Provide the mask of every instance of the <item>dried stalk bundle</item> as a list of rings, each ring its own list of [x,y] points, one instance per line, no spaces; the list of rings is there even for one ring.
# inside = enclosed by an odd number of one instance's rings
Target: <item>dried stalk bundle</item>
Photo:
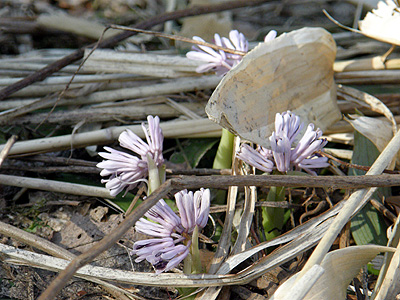
[[[363,71],[376,70],[381,70],[400,69],[400,59],[396,58],[397,59],[391,59],[384,61],[384,58],[381,56],[371,58],[363,59],[357,59],[342,61],[336,61],[334,64],[334,71],[338,73],[341,72]]]
[[[86,61],[83,69],[86,71],[95,72],[120,73],[137,74],[145,76],[164,78],[172,78],[190,76],[196,75],[195,69],[201,64],[197,61],[190,60],[183,56],[169,55],[160,55],[148,53],[126,53],[108,50],[97,50],[92,53]],[[87,50],[85,52],[85,59],[91,51]]]
[[[101,145],[115,141],[118,137],[125,129],[129,129],[144,139],[144,135],[140,125],[134,125],[132,126],[126,126],[114,127],[82,133],[54,137],[32,140],[17,142],[9,152],[10,155],[24,155],[28,154],[30,155],[39,153],[52,152],[64,149],[78,148],[93,145]],[[163,123],[161,126],[164,136],[168,138],[197,137],[217,137],[221,135],[221,128],[216,124],[207,119],[202,119],[198,120],[176,121]],[[0,145],[0,151],[3,149],[4,145]]]
[[[343,72],[335,74],[335,78],[337,83],[348,84],[369,84],[373,85],[376,84],[398,84],[400,81],[400,70],[366,70],[364,71],[355,71]]]
[[[157,115],[161,118],[167,118],[167,119],[179,117],[183,113],[167,104],[159,104],[157,105],[146,105],[142,106],[134,105],[118,107],[98,108],[82,108],[77,110],[54,112],[49,117],[47,113],[39,113],[21,117],[10,120],[0,118],[0,125],[16,125],[39,124],[48,116],[46,123],[64,125],[75,125],[83,120],[87,123],[98,122],[102,122],[114,120],[123,120],[130,121],[134,120],[139,121],[144,119],[149,115]],[[181,106],[198,114],[204,114],[204,106],[199,103],[182,103]]]

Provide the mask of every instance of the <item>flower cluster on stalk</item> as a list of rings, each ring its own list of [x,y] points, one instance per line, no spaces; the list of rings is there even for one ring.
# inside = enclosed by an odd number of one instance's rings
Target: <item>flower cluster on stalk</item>
[[[266,148],[259,146],[255,149],[246,144],[243,144],[237,154],[238,158],[247,163],[262,171],[270,173],[274,170],[284,173],[294,170],[303,170],[312,175],[316,175],[315,169],[329,166],[327,158],[318,154],[327,143],[326,139],[321,138],[322,132],[319,128],[315,129],[312,123],[309,124],[304,134],[297,143],[295,141],[303,127],[303,123],[300,122],[300,118],[290,111],[281,114],[277,113],[275,120],[275,130],[269,138],[271,149]]]
[[[191,47],[193,51],[190,51],[186,54],[187,58],[194,60],[203,61],[206,63],[197,67],[196,72],[201,73],[207,72],[211,70],[220,76],[224,75],[241,61],[243,57],[242,55],[228,53],[222,50],[215,50],[210,47],[201,45]],[[229,34],[229,39],[225,37],[221,38],[219,34],[214,34],[214,43],[218,46],[247,53],[249,43],[243,34],[236,30],[232,30]],[[272,30],[267,35],[264,40],[266,42],[273,40],[277,35],[276,31]],[[202,38],[194,35],[193,40],[205,42]]]
[[[134,152],[137,156],[121,151],[113,149],[109,147],[103,147],[107,152],[100,152],[99,155],[106,159],[96,165],[97,167],[103,169],[100,174],[103,177],[109,176],[108,180],[103,178],[102,183],[106,183],[106,188],[110,190],[111,196],[115,196],[126,188],[126,192],[132,189],[141,181],[147,180],[149,159],[153,160],[157,167],[161,167],[164,162],[162,151],[163,149],[163,136],[162,131],[159,125],[160,121],[159,117],[147,116],[148,126],[141,124],[146,138],[147,143],[130,130],[123,131],[119,137],[119,141],[121,146]]]
[[[142,218],[135,224],[135,231],[154,237],[153,238],[142,240],[135,242],[131,254],[137,256],[135,262],[146,260],[152,264],[157,273],[167,271],[178,266],[180,262],[186,258],[190,251],[190,247],[192,243],[192,235],[196,228],[201,229],[205,227],[208,219],[210,204],[210,189],[201,189],[194,193],[183,190],[175,194],[176,203],[179,210],[179,216],[174,213],[164,200],[161,200],[144,215],[148,219]]]

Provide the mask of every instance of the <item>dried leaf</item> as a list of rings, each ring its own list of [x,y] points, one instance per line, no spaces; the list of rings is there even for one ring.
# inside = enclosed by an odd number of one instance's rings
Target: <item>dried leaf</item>
[[[339,299],[345,299],[347,286],[354,277],[356,277],[361,268],[375,257],[379,252],[394,252],[396,248],[372,245],[366,245],[362,246],[355,246],[333,251],[327,254],[321,264],[321,266],[324,270],[324,272],[312,287],[303,299],[309,300],[316,299],[334,300]],[[294,284],[298,281],[292,278],[298,276],[296,275],[280,286],[271,299],[277,300],[280,299],[294,299],[290,296],[294,293],[300,293],[302,289],[309,289],[309,285],[299,286]],[[312,267],[309,271],[313,271]],[[310,273],[311,272],[307,272],[306,275]]]
[[[266,138],[272,131],[274,125],[275,113],[291,110],[300,116],[305,123],[312,122],[323,130],[337,121],[341,117],[336,101],[336,88],[333,78],[333,64],[336,52],[336,47],[332,37],[328,32],[320,28],[304,28],[280,36],[276,39],[267,43],[262,43],[244,57],[242,61],[225,76],[217,87],[207,104],[206,111],[210,119],[243,138],[267,147]]]
[[[400,14],[399,7],[391,0],[387,0],[384,2],[382,1],[378,2],[377,9],[373,9],[372,12],[368,12],[366,16],[363,20],[359,22],[359,27],[362,34],[369,37],[380,41],[385,42],[396,45],[400,45],[400,33],[399,29],[400,25]]]
[[[352,119],[346,120],[353,126],[354,130],[358,132],[372,142],[378,150],[381,153],[393,136],[392,131],[392,127],[390,123],[376,118],[367,117],[365,116],[351,115]],[[373,163],[373,161],[370,162]]]

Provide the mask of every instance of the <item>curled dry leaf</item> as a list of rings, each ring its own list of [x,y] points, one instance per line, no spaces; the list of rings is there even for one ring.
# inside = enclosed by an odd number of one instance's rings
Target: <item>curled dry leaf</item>
[[[333,300],[346,298],[346,289],[352,279],[357,276],[358,273],[361,268],[375,257],[379,252],[393,252],[397,249],[389,247],[373,245],[366,245],[360,246],[349,247],[333,251],[327,254],[321,264],[321,266],[324,270],[323,274],[317,273],[319,277],[315,284],[310,289],[308,285],[304,284],[304,289],[308,289],[309,291],[303,299],[308,300],[318,299]],[[293,279],[296,275],[279,287],[272,299],[276,300],[281,299],[292,299],[290,296],[294,287],[297,288],[295,292],[300,294],[301,288],[295,283],[299,282],[295,279]]]
[[[262,43],[248,53],[238,65],[228,72],[217,87],[207,104],[206,111],[210,119],[243,138],[264,146],[268,146],[266,142],[273,129],[275,114],[290,110],[301,117],[302,121],[306,123],[312,122],[323,130],[333,124],[340,119],[340,113],[336,101],[336,88],[333,78],[333,65],[336,53],[335,43],[331,35],[322,28],[304,28],[280,36],[274,40],[266,43]]]
[[[391,124],[387,121],[375,118],[368,117],[364,116],[354,115],[350,115],[351,119],[346,119],[351,124],[353,128],[371,141],[377,148],[381,153],[393,136],[392,132],[392,128]]]
[[[359,22],[359,27],[362,34],[369,37],[380,41],[389,43],[395,45],[400,45],[400,9],[394,1],[390,0],[386,0],[385,2],[383,1],[378,2],[377,9],[373,9],[372,12],[368,12],[366,16],[363,20]]]
[[[362,34],[370,38],[394,45],[400,45],[400,33],[399,29],[400,23],[400,8],[397,4],[399,1],[387,0],[385,1],[379,1],[377,5],[377,9],[373,9],[372,12],[368,12],[365,18],[359,22],[359,30],[343,25],[334,19],[324,10],[325,15],[333,22],[340,27],[350,31]]]

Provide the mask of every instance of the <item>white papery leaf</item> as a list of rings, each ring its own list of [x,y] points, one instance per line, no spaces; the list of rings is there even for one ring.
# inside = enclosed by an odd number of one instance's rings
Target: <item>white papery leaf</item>
[[[359,28],[363,34],[374,39],[396,45],[400,45],[400,10],[394,1],[390,0],[386,0],[385,2],[382,1],[378,2],[377,9],[373,9],[372,12],[368,12],[366,16],[363,20],[359,22]]]
[[[338,121],[341,115],[336,103],[336,85],[333,78],[333,65],[336,54],[336,46],[331,34],[321,28],[306,28],[281,35],[273,40],[266,43],[261,43],[244,57],[242,61],[225,75],[213,93],[206,107],[206,112],[210,119],[243,138],[268,148],[269,144],[267,138],[274,129],[275,114],[290,110],[299,116],[306,125],[311,122],[323,130],[327,128]]]
[[[321,277],[321,272],[315,272],[319,278],[311,288],[306,284],[302,285],[298,285],[298,279],[292,277],[278,288],[273,298],[275,300],[288,299],[292,293],[301,294],[301,289],[309,290],[305,297],[301,299],[308,300],[321,300],[319,299],[330,300],[345,299],[347,287],[353,278],[357,276],[359,270],[381,252],[395,252],[395,248],[373,245],[365,245],[349,247],[333,251],[327,254],[321,264],[321,266],[324,271]],[[305,276],[310,274],[311,268],[301,279]]]
[[[370,140],[377,148],[381,153],[393,136],[392,131],[392,125],[388,121],[375,118],[368,117],[356,115],[351,115],[352,119],[347,120],[353,127],[357,131]]]

